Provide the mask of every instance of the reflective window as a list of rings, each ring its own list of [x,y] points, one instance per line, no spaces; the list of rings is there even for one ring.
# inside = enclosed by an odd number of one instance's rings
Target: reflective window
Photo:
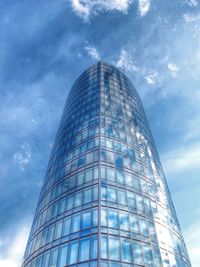
[[[50,259],[49,266],[50,267],[56,267],[57,260],[58,254],[58,248],[54,249],[51,251]]]
[[[72,221],[72,233],[75,232],[79,231],[80,229],[80,214],[76,215],[74,215]]]
[[[90,241],[89,238],[84,238],[86,239],[82,239],[80,240],[79,255],[79,261],[84,261],[89,260],[90,245]]]
[[[111,260],[120,260],[120,242],[118,237],[111,237],[110,235],[109,240],[109,255]]]
[[[106,236],[102,236],[101,241],[101,258],[103,258],[107,259],[108,255],[108,244],[107,237]]]
[[[109,227],[115,228],[119,228],[118,217],[118,215],[117,211],[113,210],[110,210],[109,208],[108,215],[108,223]]]
[[[69,247],[68,258],[68,264],[73,264],[77,262],[78,250],[78,241],[75,241],[71,243]]]
[[[132,255],[131,242],[129,240],[123,239],[122,240],[122,260],[125,262],[132,262]]]
[[[67,260],[67,254],[68,248],[68,244],[66,245],[64,245],[60,247],[58,262],[57,267],[62,267],[66,266]]]

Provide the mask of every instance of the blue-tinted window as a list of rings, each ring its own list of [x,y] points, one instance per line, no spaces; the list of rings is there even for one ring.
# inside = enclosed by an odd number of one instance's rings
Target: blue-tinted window
[[[132,262],[132,255],[131,242],[129,240],[123,239],[122,240],[122,260],[125,262]]]
[[[78,250],[78,241],[75,241],[71,243],[69,247],[68,258],[68,264],[73,264],[77,262]]]
[[[118,219],[118,212],[114,210],[108,210],[108,221],[109,227],[116,228],[120,227],[119,226]]]
[[[117,237],[111,237],[110,235],[109,240],[109,251],[110,259],[113,260],[119,260],[120,258],[120,245],[119,238]]]
[[[91,211],[84,211],[82,214],[82,228],[85,229],[91,227]]]
[[[79,251],[79,261],[84,261],[89,260],[90,246],[90,242],[89,238],[84,238],[86,239],[82,239],[80,240]]]
[[[107,259],[108,257],[108,244],[107,237],[106,236],[102,236],[101,241],[101,258],[103,258]]]
[[[67,263],[67,257],[68,245],[64,245],[60,247],[58,262],[57,266],[55,267],[65,267]]]

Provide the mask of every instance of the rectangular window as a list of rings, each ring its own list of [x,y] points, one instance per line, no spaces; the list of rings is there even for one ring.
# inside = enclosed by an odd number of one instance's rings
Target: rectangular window
[[[69,247],[68,258],[68,264],[75,264],[77,262],[78,250],[78,241],[74,241],[76,242],[71,243]]]
[[[120,228],[120,229],[124,230],[128,230],[129,229],[129,225],[128,214],[123,213],[119,213]]]
[[[91,226],[91,211],[84,211],[82,214],[82,229],[90,228]]]
[[[70,233],[71,218],[70,217],[66,219],[65,219],[63,223],[62,236],[69,235]]]
[[[97,249],[98,243],[97,242],[97,238],[98,237],[95,236],[91,237],[91,247],[90,251],[91,249],[90,254],[91,259],[96,259],[97,257]]]
[[[84,172],[80,172],[82,173],[78,173],[77,176],[77,186],[82,185],[84,182]]]
[[[54,224],[50,226],[48,231],[47,242],[48,243],[52,241],[53,239],[54,229],[55,225]]]
[[[57,260],[58,254],[58,248],[55,248],[57,249],[53,249],[51,252],[50,259],[49,267],[56,267]]]
[[[118,217],[118,212],[114,210],[109,210],[108,213],[108,221],[109,227],[114,228],[119,228]]]
[[[91,181],[93,177],[93,173],[92,169],[88,169],[90,170],[86,170],[85,173],[85,182],[87,182]]]
[[[91,200],[92,196],[92,189],[91,188],[89,189],[84,191],[84,204],[91,202],[92,198]]]
[[[133,251],[134,263],[137,264],[143,264],[142,260],[141,247],[140,243],[136,242],[133,242]]]
[[[117,200],[116,189],[112,188],[108,188],[107,190],[108,196],[108,201],[113,202],[115,202],[115,204]]]
[[[107,226],[107,210],[106,209],[102,209],[101,212],[101,225],[105,227]]]
[[[58,262],[57,266],[55,267],[65,267],[67,263],[67,257],[68,245],[64,245],[60,247]]]
[[[130,214],[130,223],[131,231],[135,233],[139,233],[138,219],[137,219],[136,215]]]
[[[54,235],[54,239],[57,239],[61,237],[62,227],[62,221],[60,221],[56,223],[56,225]]]
[[[111,237],[110,235],[109,240],[109,251],[110,259],[113,260],[120,260],[120,247],[119,243],[120,245],[119,238],[117,237]]]
[[[119,190],[118,191],[118,203],[121,205],[127,205],[126,196],[125,191]]]
[[[49,265],[50,252],[48,250],[48,252],[44,254],[43,260],[43,264],[42,262],[43,266],[41,267],[48,267]]]
[[[82,205],[82,192],[79,192],[75,194],[75,196],[74,207],[78,207],[78,206]]]
[[[130,262],[131,264],[132,260],[132,255],[131,242],[129,240],[123,239],[122,239],[122,260],[125,262]]]
[[[76,215],[74,215],[72,221],[72,233],[80,231],[80,214]]]
[[[101,258],[107,259],[108,257],[108,245],[107,236],[102,236],[101,241]]]
[[[112,180],[110,181],[115,181],[115,170],[111,168],[108,168],[107,173],[107,179]]]
[[[67,197],[66,210],[69,210],[73,208],[73,205],[74,195],[69,195],[71,196]]]
[[[79,255],[79,261],[84,261],[89,260],[90,245],[90,241],[89,238],[84,238],[86,239],[82,239],[80,240]]]
[[[146,265],[149,266],[153,266],[154,263],[153,260],[152,250],[151,247],[147,246],[148,245],[143,245],[144,259]]]

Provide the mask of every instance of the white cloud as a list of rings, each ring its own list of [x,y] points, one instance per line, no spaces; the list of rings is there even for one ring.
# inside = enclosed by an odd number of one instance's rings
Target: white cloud
[[[30,145],[26,143],[24,143],[21,147],[21,149],[13,155],[12,159],[14,164],[17,164],[18,165],[20,170],[23,171],[24,171],[26,166],[29,162],[31,158],[31,156]]]
[[[189,146],[182,148],[173,150],[163,156],[164,169],[167,171],[183,171],[187,169],[199,169],[200,167],[200,143],[198,144],[194,144],[193,146]]]
[[[92,60],[99,61],[100,60],[100,56],[95,47],[91,46],[87,46],[84,48],[88,54],[92,59]]]
[[[138,69],[135,65],[131,57],[127,51],[123,49],[122,48],[120,53],[119,60],[114,64],[118,67],[124,69],[128,71],[138,71]]]
[[[170,71],[170,72],[173,78],[174,77],[175,79],[175,76],[176,78],[179,71],[179,69],[177,65],[173,63],[168,63],[168,65],[167,66]]]
[[[21,265],[22,258],[24,253],[28,237],[30,229],[28,225],[30,224],[20,227],[18,231],[14,237],[10,238],[10,245],[6,247],[8,248],[7,251],[1,252],[3,251],[1,248],[2,247],[4,246],[6,241],[1,239],[0,240],[0,265],[2,267],[20,267]]]
[[[126,13],[129,7],[129,5],[134,1],[132,0],[86,0],[71,0],[71,4],[74,11],[74,12],[86,21],[88,21],[90,16],[93,14],[96,14],[101,11],[114,11],[114,10]]]
[[[200,14],[195,14],[197,15],[187,13],[183,15],[183,20],[184,18],[185,22],[191,23],[189,22],[195,22],[199,20],[200,20]]]
[[[196,7],[198,4],[198,0],[186,0],[186,3],[192,7]]]
[[[150,9],[151,2],[149,1],[151,0],[139,0],[138,5],[138,11],[141,16],[143,16],[147,14]]]
[[[184,232],[185,240],[186,238],[187,242],[188,253],[192,262],[192,266],[195,267],[199,267],[200,259],[200,244],[199,240],[200,234],[200,220],[191,225],[191,227]]]
[[[144,78],[148,84],[153,85],[155,85],[159,79],[159,76],[157,72],[155,71],[151,73],[146,75]]]

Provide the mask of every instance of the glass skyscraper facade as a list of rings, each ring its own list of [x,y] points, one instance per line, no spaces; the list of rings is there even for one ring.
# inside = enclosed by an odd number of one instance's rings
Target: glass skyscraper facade
[[[91,267],[132,267],[186,267],[191,266],[167,184],[141,101],[134,87],[128,78],[116,68],[103,62],[99,62],[86,70],[74,83],[68,97],[57,133],[44,180],[23,261],[22,267],[63,267],[68,266]]]

